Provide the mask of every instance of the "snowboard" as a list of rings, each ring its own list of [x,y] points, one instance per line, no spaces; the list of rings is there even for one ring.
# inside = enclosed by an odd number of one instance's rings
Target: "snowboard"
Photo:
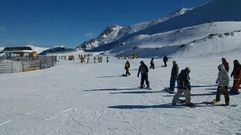
[[[227,105],[222,103],[216,102],[217,103],[211,102],[203,102],[203,104],[213,106],[224,106],[235,107],[239,106],[236,104],[231,104]]]
[[[137,88],[142,89],[151,90],[153,89],[149,87],[145,87],[141,88],[140,86]]]
[[[193,103],[192,103],[189,105],[185,105],[185,100],[181,99],[179,99],[178,103],[179,103],[187,107],[193,108],[198,106],[196,105]]]
[[[124,74],[122,74],[121,77],[128,77],[128,75]]]
[[[169,90],[169,87],[167,87],[162,90],[160,91],[166,92],[170,94],[176,94],[176,92],[172,91]]]

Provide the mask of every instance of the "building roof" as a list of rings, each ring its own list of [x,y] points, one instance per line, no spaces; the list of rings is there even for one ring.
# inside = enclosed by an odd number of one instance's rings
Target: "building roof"
[[[16,52],[14,53],[20,52],[24,52],[28,53],[33,52],[32,48],[30,47],[5,47],[3,51],[4,52]]]

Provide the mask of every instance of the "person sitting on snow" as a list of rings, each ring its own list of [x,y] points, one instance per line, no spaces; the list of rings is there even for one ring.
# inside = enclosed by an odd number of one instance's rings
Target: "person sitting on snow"
[[[230,100],[228,92],[229,81],[229,77],[227,71],[226,72],[225,68],[223,64],[221,64],[218,66],[219,74],[218,72],[218,77],[216,81],[216,82],[218,85],[216,97],[217,98],[213,100],[212,103],[215,104],[220,101],[220,97],[222,93],[223,94],[225,98],[225,104],[228,105],[229,105],[229,100]]]
[[[145,88],[150,88],[149,82],[148,79],[148,72],[149,72],[148,68],[142,60],[140,63],[140,64],[137,76],[139,79],[139,75],[141,72],[141,79],[140,88],[143,89],[144,87],[144,82],[146,82],[147,87]]]
[[[187,67],[183,70],[182,70],[178,77],[178,90],[174,97],[173,96],[172,105],[175,106],[176,104],[179,100],[179,99],[182,95],[184,92],[185,100],[185,104],[188,106],[194,105],[191,102],[191,95],[190,91],[191,91],[190,79],[189,75],[190,71],[190,69],[191,68]]]

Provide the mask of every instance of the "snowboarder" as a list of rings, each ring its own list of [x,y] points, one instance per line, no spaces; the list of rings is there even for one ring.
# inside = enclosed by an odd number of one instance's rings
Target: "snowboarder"
[[[222,58],[222,63],[224,66],[226,71],[229,72],[229,64],[225,58]]]
[[[191,68],[187,67],[183,70],[182,70],[178,77],[178,81],[177,79],[178,85],[178,90],[174,97],[173,96],[172,104],[174,107],[183,93],[184,93],[185,99],[185,105],[190,106],[194,105],[191,102],[191,95],[190,91],[191,91],[190,79],[189,75],[190,71],[190,69]]]
[[[220,97],[222,93],[223,94],[225,98],[225,104],[228,105],[229,105],[229,100],[230,100],[228,92],[229,80],[228,72],[225,69],[224,65],[222,64],[221,63],[218,67],[219,73],[218,72],[218,77],[216,81],[216,82],[218,85],[216,97],[217,98],[213,100],[212,103],[213,104],[215,105],[216,104],[220,101]]]
[[[130,67],[130,64],[128,60],[127,60],[125,64],[124,68],[126,71],[125,77],[126,76],[131,75],[129,71]]]
[[[234,67],[232,73],[231,72],[231,77],[235,78],[234,79],[233,84],[232,90],[231,88],[230,93],[235,94],[239,94],[238,90],[239,88],[241,75],[240,71],[241,73],[241,66],[238,60],[234,60],[233,64],[234,62]]]
[[[164,67],[167,67],[168,57],[166,56],[163,57]]]
[[[154,62],[154,58],[152,58],[150,62],[150,69],[155,69]]]
[[[170,84],[169,93],[174,93],[175,84],[178,77],[179,69],[178,65],[174,59],[173,64],[173,65],[171,73]]]
[[[140,63],[140,64],[137,76],[139,79],[139,75],[141,72],[141,79],[140,88],[143,89],[144,87],[144,82],[145,82],[147,87],[145,88],[149,89],[150,87],[148,79],[148,72],[149,72],[148,68],[142,60]]]

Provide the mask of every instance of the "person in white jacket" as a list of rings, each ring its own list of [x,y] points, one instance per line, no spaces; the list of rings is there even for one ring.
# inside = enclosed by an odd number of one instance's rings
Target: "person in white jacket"
[[[230,81],[229,78],[227,71],[225,69],[223,64],[221,64],[218,66],[219,74],[218,72],[218,77],[216,81],[216,82],[218,86],[217,90],[216,99],[213,100],[212,103],[215,104],[219,102],[220,100],[221,94],[223,94],[225,98],[225,104],[228,105],[229,105],[230,98],[229,97],[228,91],[229,81]]]

